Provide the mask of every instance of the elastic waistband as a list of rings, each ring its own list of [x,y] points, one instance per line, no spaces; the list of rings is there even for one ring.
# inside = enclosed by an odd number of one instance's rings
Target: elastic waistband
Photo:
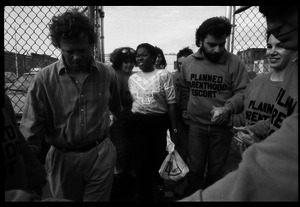
[[[55,147],[55,146],[53,147],[63,152],[84,152],[88,151],[93,148],[95,147],[104,141],[107,137],[108,136],[103,136],[105,137],[100,138],[97,140],[89,144],[84,145],[77,147]]]

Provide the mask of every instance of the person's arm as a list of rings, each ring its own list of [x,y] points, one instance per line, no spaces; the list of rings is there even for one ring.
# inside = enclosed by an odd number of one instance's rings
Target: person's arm
[[[43,85],[43,81],[41,77],[41,73],[37,73],[27,92],[27,95],[25,100],[25,104],[24,104],[22,117],[20,125],[20,130],[26,140],[31,148],[31,149],[38,159],[41,159],[42,164],[44,162],[41,154],[41,145],[42,141],[45,137],[46,114],[44,100],[45,90]]]
[[[168,104],[168,113],[171,127],[170,129],[171,139],[172,141],[175,145],[176,146],[178,140],[177,131],[178,130],[177,125],[176,108],[176,103],[172,103],[174,104]]]
[[[190,89],[188,83],[186,79],[185,69],[185,65],[183,63],[182,66],[181,70],[179,74],[179,85],[178,89],[180,94],[179,99],[179,105],[182,112],[182,116],[185,123],[188,124],[187,107],[189,99],[190,93]]]
[[[226,101],[223,107],[214,107],[214,105],[211,112],[212,116],[212,117],[211,121],[217,124],[224,124],[228,125],[230,120],[231,115],[237,113],[235,114],[240,113],[243,111],[244,105],[244,93],[248,84],[250,83],[250,80],[246,70],[245,65],[240,61],[239,61],[232,63],[233,65],[231,66],[234,70],[231,75],[232,89],[233,96]]]
[[[204,201],[298,201],[298,112],[285,119],[280,129],[275,132],[262,142],[254,144],[247,149],[243,154],[241,163],[239,165],[238,169],[228,174],[224,177],[201,192],[203,202]],[[195,193],[179,201],[200,201],[200,191],[196,191]]]
[[[234,127],[234,128],[236,131],[240,131],[245,133],[245,139],[249,139],[255,142],[259,142],[265,139],[268,135],[268,131],[270,123],[270,118],[268,119],[259,121],[253,125],[243,126],[238,127]]]
[[[31,193],[34,198],[41,198],[42,194],[42,190],[44,186],[45,186],[47,182],[46,177],[46,172],[44,167],[34,155],[24,137],[18,128],[13,109],[12,105],[7,95],[5,93],[5,113],[7,113],[8,114],[6,122],[12,124],[12,126],[16,133],[16,138],[19,144],[19,148],[20,152],[22,155],[22,161],[24,164],[26,176],[26,190]],[[22,171],[22,169],[14,169],[17,171]],[[22,188],[17,188],[20,189]]]
[[[109,102],[109,106],[110,112],[112,112],[114,116],[114,118],[118,117],[119,115],[123,110],[123,108],[121,104],[121,99],[119,89],[119,87],[117,75],[113,69],[112,70],[113,75],[112,80],[110,86],[110,88],[111,98]]]
[[[240,61],[238,61],[237,65],[234,72],[233,71],[232,80],[232,88],[233,96],[229,99],[225,103],[224,107],[228,108],[230,112],[230,114],[239,113],[243,111],[244,107],[244,93],[247,86],[250,82],[250,80],[248,76],[247,71],[244,64]]]
[[[168,112],[170,123],[170,133],[172,142],[176,145],[177,141],[177,125],[176,106],[176,98],[175,85],[173,80],[173,76],[171,72],[168,72],[166,75],[166,80],[164,83],[164,87],[167,105],[168,105]]]
[[[230,119],[231,125],[232,126],[238,127],[245,126],[245,115],[244,111],[238,114],[232,114]]]
[[[253,132],[255,136],[261,140],[265,139],[268,135],[268,131],[270,124],[270,117],[269,119],[263,120],[258,121],[258,122],[253,125],[248,126],[249,130],[251,130],[251,132]]]

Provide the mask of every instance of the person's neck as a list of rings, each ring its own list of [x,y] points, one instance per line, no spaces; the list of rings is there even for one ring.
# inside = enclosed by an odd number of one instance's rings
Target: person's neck
[[[272,69],[273,71],[270,77],[271,81],[282,82],[284,80],[285,70],[278,71],[273,69]]]
[[[142,71],[145,73],[149,73],[154,71],[156,69],[153,67],[154,66],[150,67],[145,70]]]
[[[77,74],[85,74],[89,73],[89,72],[91,69],[91,60],[89,63],[85,68],[81,68],[80,70],[73,70],[72,67],[69,66],[64,59],[64,56],[63,59],[65,66],[67,69],[68,73],[76,75]]]

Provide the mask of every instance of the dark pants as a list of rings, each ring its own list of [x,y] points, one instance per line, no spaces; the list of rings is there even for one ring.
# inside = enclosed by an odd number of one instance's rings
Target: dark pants
[[[128,129],[126,125],[128,121],[128,119],[121,119],[123,120],[119,120],[113,124],[110,128],[110,137],[116,149],[117,153],[117,157],[115,170],[115,174],[124,175],[131,175],[132,173],[133,164],[132,159],[132,148],[129,141],[129,134]]]
[[[163,180],[160,176],[158,172],[160,167],[164,160],[167,155],[166,146],[166,132],[168,128],[169,123],[168,114],[154,116],[148,115],[135,114],[131,114],[130,119],[128,127],[131,131],[130,136],[132,142],[134,157],[134,163],[136,175],[137,191],[139,194],[139,201],[153,201],[154,197],[154,193],[153,195],[154,188],[153,184],[162,184]]]
[[[190,123],[189,139],[189,165],[190,171],[188,177],[189,188],[188,192],[192,193],[197,190],[203,189],[212,184],[223,176],[223,172],[226,161],[229,153],[231,140],[233,135],[231,131],[231,127],[223,126],[210,126]]]
[[[242,156],[243,150],[241,148],[240,144],[234,139],[232,139],[231,144],[229,155],[226,163],[224,175],[225,175],[237,169],[238,167],[238,166],[242,160]]]
[[[183,119],[182,116],[181,110],[177,110],[177,120],[178,137],[177,144],[176,148],[178,152],[182,158],[187,164],[188,161],[188,149],[189,129],[189,125],[186,124]]]

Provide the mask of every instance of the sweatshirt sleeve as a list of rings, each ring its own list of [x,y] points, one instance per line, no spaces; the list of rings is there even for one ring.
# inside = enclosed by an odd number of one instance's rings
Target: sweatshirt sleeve
[[[181,70],[179,76],[179,84],[178,91],[180,95],[179,96],[179,104],[182,111],[186,111],[187,109],[188,102],[190,93],[190,89],[188,83],[186,79],[186,66],[183,61]]]
[[[19,146],[19,156],[13,155],[5,150],[8,153],[5,153],[6,162],[12,159],[13,163],[23,163],[16,165],[9,165],[10,172],[6,178],[6,189],[20,189],[29,190],[40,189],[47,184],[46,176],[46,172],[43,165],[39,161],[34,155],[24,137],[17,126],[12,107],[11,103],[8,97],[5,94],[5,103],[4,112],[6,120],[6,129],[6,134],[10,142],[6,145],[6,149],[11,148],[13,145],[12,139],[16,139],[15,146]],[[21,183],[25,183],[25,188],[22,187]],[[6,141],[1,144],[5,146]],[[7,130],[10,129],[9,132]]]
[[[229,99],[226,101],[225,106],[229,109],[231,113],[238,113],[242,112],[243,108],[244,100],[244,92],[247,86],[250,82],[249,75],[248,77],[247,71],[244,64],[236,57],[237,59],[235,64],[237,64],[237,67],[233,67],[231,68],[236,68],[236,70],[232,72],[232,77],[231,75],[233,85],[232,87],[232,91],[234,95]]]
[[[253,125],[250,125],[249,128],[255,135],[256,136],[260,139],[262,140],[266,138],[268,134],[268,130],[270,125],[270,117],[269,119],[263,120],[258,121],[258,122]]]
[[[298,113],[285,119],[280,129],[275,132],[262,142],[254,144],[243,153],[242,160],[237,170],[226,175],[225,177],[209,187],[202,192],[203,201],[298,201]]]

